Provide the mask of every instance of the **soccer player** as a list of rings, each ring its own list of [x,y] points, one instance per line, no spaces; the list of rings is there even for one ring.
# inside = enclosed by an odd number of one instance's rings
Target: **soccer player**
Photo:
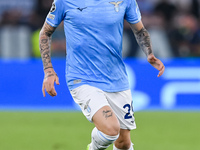
[[[87,150],[93,150],[106,149],[109,145],[113,143],[113,150],[133,150],[133,145],[130,138],[130,131],[136,127],[133,110],[132,109],[132,99],[125,67],[122,57],[122,45],[123,23],[125,18],[129,22],[131,28],[134,33],[138,43],[146,55],[149,63],[159,71],[158,76],[159,78],[163,73],[165,68],[162,62],[154,56],[148,32],[144,27],[141,20],[141,15],[137,4],[135,0],[124,0],[120,1],[106,0],[55,0],[43,26],[40,33],[40,49],[44,70],[44,76],[42,92],[45,97],[45,89],[49,95],[56,96],[57,94],[55,90],[54,83],[59,84],[59,80],[51,62],[50,52],[51,38],[54,31],[59,24],[64,20],[64,27],[66,38],[66,48],[67,52],[66,65],[66,81],[69,89],[74,100],[80,107],[83,113],[89,121],[94,123],[95,127],[91,134],[91,143],[88,145]]]

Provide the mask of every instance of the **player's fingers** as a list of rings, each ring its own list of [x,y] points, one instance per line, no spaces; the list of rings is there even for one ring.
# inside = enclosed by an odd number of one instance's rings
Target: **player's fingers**
[[[164,66],[162,62],[158,59],[156,59],[155,63],[151,64],[158,70],[161,71],[162,67]]]
[[[164,73],[165,67],[163,65],[159,72],[158,77],[159,77]]]
[[[56,84],[59,85],[60,85],[59,80],[59,79],[56,75]]]
[[[46,97],[45,90],[45,88],[44,83],[42,87],[43,96]]]
[[[162,70],[164,66],[162,62],[160,60],[158,63],[159,65],[158,70],[161,71]]]
[[[53,97],[54,96],[56,96],[56,94],[52,91],[48,91],[48,94]]]
[[[51,91],[52,96],[56,96],[57,94],[57,93],[54,86],[53,87]]]
[[[49,94],[53,97],[57,95],[57,92],[54,90],[50,91]]]
[[[57,92],[55,90],[54,85],[50,85],[48,89],[46,90],[50,96],[56,96],[57,94]]]

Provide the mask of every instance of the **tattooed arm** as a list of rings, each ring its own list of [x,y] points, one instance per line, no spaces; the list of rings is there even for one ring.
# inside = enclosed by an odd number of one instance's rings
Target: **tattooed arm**
[[[164,72],[165,68],[162,62],[154,56],[152,48],[152,46],[149,33],[148,32],[144,27],[141,21],[135,24],[130,24],[130,26],[136,38],[138,44],[144,53],[146,54],[148,62],[159,71],[158,77],[160,77]]]
[[[40,32],[39,39],[40,47],[40,51],[43,64],[44,72],[45,76],[44,77],[42,90],[44,98],[46,96],[45,91],[46,88],[47,93],[52,96],[56,96],[57,94],[54,87],[54,82],[56,82],[56,84],[59,84],[59,80],[56,73],[55,72],[52,65],[51,60],[51,37],[53,33],[55,30],[56,29],[45,22]]]
[[[53,33],[55,30],[56,29],[45,22],[40,32],[39,40],[40,46],[40,51],[43,63],[44,71],[49,68],[53,68],[52,65],[50,56],[51,54],[51,37]]]

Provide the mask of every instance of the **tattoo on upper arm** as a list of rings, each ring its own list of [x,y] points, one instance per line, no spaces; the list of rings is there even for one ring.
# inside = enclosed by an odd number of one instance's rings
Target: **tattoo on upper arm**
[[[149,33],[148,32],[145,28],[142,28],[139,32],[135,32],[135,36],[138,43],[141,48],[147,56],[152,53],[152,46]]]
[[[111,110],[104,110],[103,113],[103,117],[104,115],[106,119],[112,116],[113,114]]]
[[[39,44],[40,42],[40,51],[43,63],[44,70],[45,69],[51,67],[52,67],[51,60],[50,55],[51,57],[51,36],[55,30],[56,28],[53,27],[49,25],[45,22],[45,23],[40,33]]]

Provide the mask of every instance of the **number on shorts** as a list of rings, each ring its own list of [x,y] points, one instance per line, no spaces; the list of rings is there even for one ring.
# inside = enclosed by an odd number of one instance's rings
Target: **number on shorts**
[[[128,119],[132,118],[132,115],[130,113],[131,109],[131,105],[129,104],[127,104],[122,107],[124,108],[125,110],[127,106],[128,108],[128,113],[126,113],[126,116],[125,114],[124,119]]]

